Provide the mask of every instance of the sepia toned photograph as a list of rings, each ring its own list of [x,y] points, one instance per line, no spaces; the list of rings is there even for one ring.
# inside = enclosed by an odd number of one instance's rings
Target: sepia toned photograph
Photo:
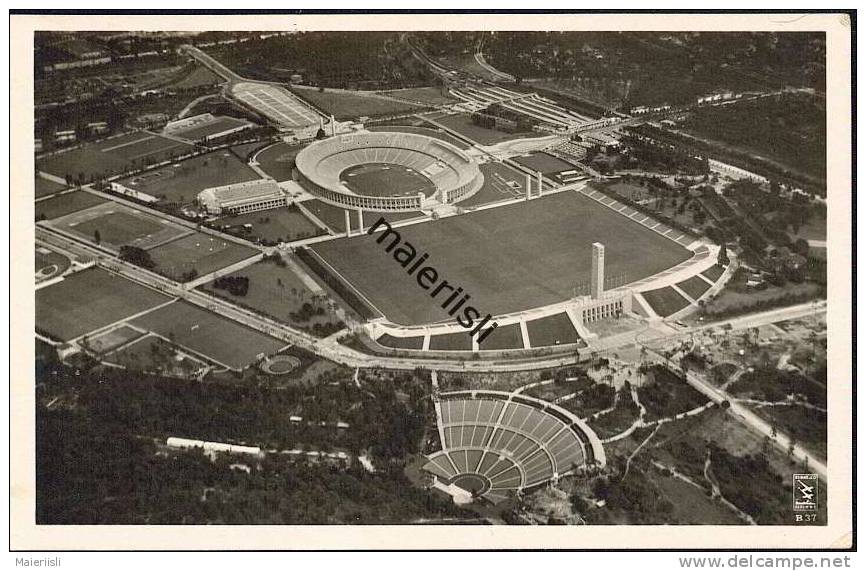
[[[851,548],[853,539],[852,182],[852,11],[801,15],[485,14],[209,16],[11,15],[13,80],[11,154],[12,210],[33,215],[12,220],[13,287],[26,299],[12,314],[20,367],[11,374],[13,477],[29,490],[12,498],[20,545],[46,549],[107,548],[123,529],[124,549],[303,549],[338,544],[350,548]]]

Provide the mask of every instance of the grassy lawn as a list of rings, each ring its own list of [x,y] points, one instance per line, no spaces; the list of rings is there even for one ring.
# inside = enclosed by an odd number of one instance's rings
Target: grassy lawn
[[[333,114],[337,120],[353,119],[363,116],[373,117],[404,113],[422,109],[423,106],[366,96],[356,95],[351,93],[331,91],[326,90],[321,92],[316,89],[295,89],[291,90],[298,96],[328,114]]]
[[[153,249],[149,252],[151,257],[156,264],[156,271],[173,279],[180,279],[182,275],[193,270],[200,276],[207,274],[253,256],[257,252],[253,248],[247,247],[201,232],[197,232],[191,235],[183,237]]]
[[[436,122],[447,127],[476,142],[483,145],[492,145],[503,141],[528,137],[538,137],[538,133],[533,132],[511,133],[486,128],[473,124],[470,115],[466,113],[458,113],[460,114],[448,115],[437,119]]]
[[[51,221],[48,225],[58,228],[94,243],[98,231],[100,243],[118,249],[125,244],[148,249],[191,232],[186,227],[149,215],[121,204],[108,202],[101,205],[67,215]]]
[[[718,264],[713,266],[702,272],[703,275],[709,279],[714,282],[718,280],[723,274],[726,269]]]
[[[562,301],[571,297],[575,284],[590,282],[591,243],[599,241],[606,245],[606,266],[610,275],[626,274],[629,282],[636,281],[684,261],[691,254],[686,249],[578,193],[561,193],[534,200],[400,228],[402,239],[409,242],[420,252],[429,252],[428,264],[438,271],[440,278],[459,285],[472,295],[475,306],[483,313],[498,315]],[[362,292],[394,322],[404,324],[419,324],[452,319],[418,285],[372,235],[315,244],[312,248]]]
[[[134,132],[93,143],[88,143],[72,150],[55,154],[37,161],[37,169],[61,177],[68,175],[89,182],[95,177],[104,177],[159,162],[187,152],[192,149],[191,145],[143,132]]]
[[[577,169],[574,165],[556,157],[542,152],[537,152],[524,156],[514,157],[515,161],[536,171],[540,171],[544,175]]]
[[[134,320],[134,325],[158,334],[171,340],[178,345],[207,356],[218,362],[234,368],[243,368],[255,361],[258,354],[263,353],[267,355],[273,354],[283,347],[285,343],[191,304],[179,301]]]
[[[315,199],[302,202],[303,207],[337,234],[345,233],[345,209]],[[367,229],[381,217],[390,223],[416,218],[424,216],[422,212],[364,212],[364,223]],[[358,229],[357,211],[350,210],[350,226],[353,231]]]
[[[126,325],[123,325],[112,330],[91,338],[88,340],[88,347],[99,354],[103,354],[113,349],[142,336],[142,333]]]
[[[36,328],[64,342],[154,307],[167,301],[167,297],[158,292],[101,269],[92,268],[70,275],[58,283],[36,290]]]
[[[55,276],[61,274],[69,267],[71,263],[70,259],[63,255],[51,250],[37,246],[35,252],[35,271],[38,276],[43,279]]]
[[[190,203],[195,200],[197,194],[207,188],[255,180],[260,177],[241,160],[226,150],[223,150],[193,158],[153,171],[120,180],[120,184],[168,202],[183,203]]]
[[[659,289],[641,292],[641,294],[659,316],[666,317],[688,306],[689,302],[685,298],[670,287],[664,287]]]
[[[422,349],[424,337],[422,336],[406,337],[396,337],[386,334],[385,334],[377,339],[378,343],[386,347],[401,349],[407,349],[418,350]]]
[[[482,350],[523,349],[523,342],[519,324],[515,323],[510,325],[500,326],[488,335],[479,347]]]
[[[415,126],[387,125],[389,126],[372,126],[367,129],[373,132],[400,132],[418,134],[442,140],[452,144],[461,149],[468,149],[470,145],[447,132],[437,129]]]
[[[295,163],[294,158],[303,147],[299,145],[291,146],[285,143],[280,142],[272,145],[259,152],[256,159],[261,169],[276,180],[280,182],[292,179],[292,173]]]
[[[36,219],[51,219],[59,217],[101,204],[107,203],[106,199],[100,197],[83,191],[75,191],[40,201],[35,204],[35,211]]]
[[[484,176],[484,184],[474,195],[460,202],[459,207],[470,208],[482,205],[525,196],[525,175],[504,164],[491,162],[478,165]]]
[[[324,327],[333,328],[340,319],[329,310],[326,303],[317,299],[292,269],[287,266],[280,266],[273,262],[262,261],[228,275],[232,277],[243,276],[249,278],[249,289],[245,296],[235,296],[227,290],[214,287],[213,282],[201,287],[206,291],[269,316],[281,322],[315,332]],[[323,314],[304,315],[301,309],[306,302],[314,308],[322,308]]]
[[[693,276],[685,280],[676,284],[676,285],[691,297],[696,300],[705,292],[710,288],[709,284],[698,276]]]
[[[35,197],[39,198],[60,192],[67,187],[63,184],[62,184],[36,176],[35,179]]]
[[[431,337],[429,350],[451,351],[471,351],[472,347],[471,338],[467,332],[459,332],[441,335],[435,335]]]
[[[219,220],[218,225],[240,226],[251,224],[252,230],[244,234],[244,238],[270,243],[287,242],[319,235],[325,232],[305,216],[295,205],[285,208],[279,208],[266,211],[226,217]]]
[[[529,336],[529,340],[532,347],[541,347],[565,344],[574,343],[579,341],[579,337],[567,314],[561,313],[527,322],[527,331]]]
[[[798,284],[790,282],[781,287],[771,286],[764,290],[734,291],[726,287],[717,297],[707,303],[705,310],[708,314],[723,312],[749,306],[758,303],[771,303],[783,300],[786,296],[809,297],[818,297],[824,290],[819,285],[812,283],[802,283]]]
[[[384,93],[402,99],[404,99],[416,102],[420,104],[437,106],[450,104],[458,102],[455,98],[448,96],[442,94],[442,89],[435,87],[424,87],[420,88],[409,88],[396,90]]]

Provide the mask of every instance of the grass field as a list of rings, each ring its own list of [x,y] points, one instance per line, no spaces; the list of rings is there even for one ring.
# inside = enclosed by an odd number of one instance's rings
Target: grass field
[[[36,291],[36,328],[59,340],[67,341],[146,310],[168,301],[167,297],[153,290],[101,269],[92,268],[70,275],[60,282]]]
[[[190,203],[195,200],[197,194],[206,188],[255,180],[260,177],[241,160],[226,150],[223,150],[193,158],[153,171],[120,180],[120,184],[168,202],[183,203]]]
[[[718,280],[721,277],[725,270],[725,268],[717,264],[701,272],[707,278],[714,282]]]
[[[37,169],[61,177],[69,175],[78,180],[89,182],[96,177],[106,177],[112,174],[118,174],[134,168],[156,163],[187,152],[192,149],[190,145],[145,132],[134,132],[93,143],[88,143],[69,151],[56,154],[37,161]]]
[[[488,335],[488,336],[479,347],[480,350],[524,349],[519,323],[509,325],[500,326]]]
[[[435,87],[424,87],[420,88],[409,88],[390,91],[385,93],[401,99],[406,99],[421,104],[438,106],[456,103],[458,100],[450,96],[442,95],[442,89]]]
[[[232,117],[220,116],[216,116],[214,120],[202,125],[195,126],[184,130],[176,130],[170,134],[191,141],[196,141],[205,137],[211,136],[226,130],[244,125],[248,125],[249,122]]]
[[[123,325],[114,329],[93,337],[88,340],[88,347],[98,354],[102,354],[112,350],[142,336],[141,332],[126,325]]]
[[[262,170],[279,182],[291,180],[295,157],[303,147],[299,145],[291,146],[281,142],[270,146],[258,153],[256,160]]]
[[[567,314],[561,313],[526,322],[530,343],[533,348],[559,345],[579,342],[580,339]]]
[[[357,95],[345,92],[329,91],[328,90],[321,92],[316,89],[296,89],[291,90],[299,97],[307,101],[327,114],[333,114],[337,120],[353,119],[363,116],[373,117],[404,113],[424,109],[422,106],[374,97]]]
[[[429,198],[436,190],[436,186],[425,176],[413,169],[399,165],[380,163],[366,163],[347,168],[340,175],[340,180],[351,190],[357,194],[365,196],[416,196],[420,191]]]
[[[659,316],[666,317],[688,306],[690,302],[670,287],[665,287],[640,293]]]
[[[252,224],[252,230],[244,237],[254,240],[260,240],[272,243],[284,241],[288,242],[304,238],[311,237],[326,233],[322,229],[311,221],[298,208],[293,205],[287,208],[279,208],[261,212],[238,215],[221,218],[218,223],[222,225],[241,226],[245,224]]]
[[[503,141],[527,137],[535,137],[539,135],[534,132],[512,133],[490,129],[478,126],[472,123],[470,115],[466,113],[460,113],[442,117],[436,120],[436,122],[449,128],[483,145],[492,145]]]
[[[38,246],[36,246],[35,253],[35,271],[37,280],[42,280],[62,274],[71,264],[70,259],[52,250]]]
[[[574,165],[549,154],[541,152],[528,154],[524,156],[514,157],[515,161],[536,171],[540,171],[544,175],[577,169]]]
[[[95,243],[97,231],[99,233],[100,243],[118,249],[125,244],[148,249],[191,232],[187,228],[147,214],[121,204],[108,202],[103,204],[63,216],[47,223],[51,226],[79,236],[84,239]]]
[[[212,283],[206,284],[202,289],[272,317],[279,321],[313,331],[317,324],[321,326],[338,323],[339,318],[327,308],[326,304],[315,301],[312,293],[294,271],[289,266],[281,267],[274,263],[262,261],[228,275],[233,276],[244,276],[249,278],[249,288],[246,296],[234,296],[226,290],[214,288]],[[307,319],[293,318],[292,314],[300,311],[304,302],[316,307],[322,306],[324,311],[323,315],[312,315]]]
[[[385,334],[377,339],[378,343],[386,347],[401,349],[421,350],[423,346],[424,336],[404,337],[396,337],[386,334]]]
[[[303,207],[315,216],[336,233],[340,234],[345,232],[345,209],[331,205],[320,200],[315,199],[302,202]],[[422,212],[411,212],[364,212],[364,223],[366,228],[376,222],[381,215],[389,223],[416,218],[424,216]],[[350,211],[350,225],[353,231],[358,229],[357,211]]]
[[[173,279],[178,279],[184,274],[194,270],[200,276],[210,273],[250,257],[256,253],[254,249],[201,232],[197,232],[153,249],[149,252],[151,257],[156,264],[156,271]]]
[[[440,335],[435,335],[431,336],[429,349],[432,351],[438,350],[443,351],[471,351],[472,347],[471,338],[467,332],[459,332]]]
[[[35,210],[36,220],[45,219],[49,220],[101,204],[107,203],[107,200],[95,195],[82,191],[75,191],[40,201],[35,204]]]
[[[60,192],[67,187],[63,184],[62,184],[36,176],[35,179],[35,189],[34,193],[36,198],[39,198]]]
[[[686,292],[689,296],[696,300],[708,290],[710,286],[706,281],[697,276],[693,276],[683,281],[676,284],[679,288]]]
[[[176,302],[134,320],[135,325],[158,334],[182,346],[236,369],[241,369],[254,362],[258,354],[263,353],[267,355],[273,354],[283,347],[285,343],[215,314],[185,302]]]
[[[484,185],[473,196],[460,202],[459,207],[470,208],[501,201],[525,196],[525,175],[516,171],[507,165],[500,163],[491,162],[478,165],[484,176]]]
[[[689,251],[578,193],[567,192],[515,204],[400,228],[400,235],[420,252],[429,252],[428,265],[435,267],[442,278],[459,285],[472,295],[474,304],[481,312],[496,315],[559,302],[572,296],[574,285],[589,281],[592,242],[600,241],[606,245],[606,267],[610,275],[626,274],[631,283],[680,263],[690,256]],[[451,319],[382,247],[372,235],[344,240],[337,240],[314,245],[313,249],[362,292],[394,322],[413,325]]]

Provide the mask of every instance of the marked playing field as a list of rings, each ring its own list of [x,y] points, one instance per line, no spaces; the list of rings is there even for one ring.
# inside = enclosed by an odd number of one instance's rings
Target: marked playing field
[[[154,307],[171,299],[158,292],[101,269],[93,268],[72,274],[60,282],[36,291],[36,319],[37,329],[57,339],[65,341],[69,340]]]
[[[429,197],[436,191],[436,186],[424,175],[411,168],[400,165],[383,163],[365,163],[348,168],[340,174],[340,180],[351,190],[357,194],[365,196],[415,196],[420,192]]]
[[[202,232],[196,232],[155,248],[149,251],[151,258],[156,264],[156,271],[173,279],[178,279],[185,274],[193,270],[200,276],[207,274],[253,256],[257,250]]]
[[[100,204],[107,203],[106,199],[100,197],[84,191],[75,191],[66,193],[37,202],[35,206],[36,219],[44,218],[49,220],[92,207]]]
[[[483,313],[498,315],[563,301],[573,296],[575,284],[588,283],[590,275],[591,243],[598,241],[606,244],[606,265],[609,275],[627,275],[627,282],[634,282],[680,263],[692,256],[690,251],[578,193],[564,192],[534,200],[400,228],[399,233],[420,252],[429,252],[428,264],[438,269],[440,277],[460,286],[471,295],[475,306]],[[414,325],[452,319],[376,241],[375,237],[366,236],[345,240],[336,240],[314,245],[313,249],[362,292],[395,323]]]
[[[60,177],[71,176],[84,182],[90,182],[93,177],[102,177],[130,170],[134,165],[141,166],[160,162],[174,156],[183,154],[193,147],[190,145],[146,132],[134,132],[93,143],[87,143],[77,148],[37,160],[37,169]]]
[[[134,320],[135,325],[163,336],[182,346],[211,358],[218,362],[237,369],[243,368],[255,361],[258,354],[263,353],[269,356],[285,346],[283,342],[186,302],[178,301]]]
[[[118,203],[108,202],[100,205],[60,217],[47,223],[52,227],[74,234],[88,241],[95,242],[97,231],[100,239],[100,244],[110,246],[118,249],[125,244],[147,249],[192,232],[189,229]]]
[[[259,175],[235,155],[226,150],[222,150],[186,160],[160,169],[120,180],[119,183],[127,187],[170,202],[189,203],[195,200],[198,193],[207,188],[259,179]]]

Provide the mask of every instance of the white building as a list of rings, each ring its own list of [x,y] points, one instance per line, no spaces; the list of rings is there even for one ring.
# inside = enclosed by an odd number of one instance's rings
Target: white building
[[[166,445],[171,448],[186,449],[200,449],[207,453],[222,453],[241,454],[260,455],[262,451],[259,447],[255,447],[216,442],[189,439],[177,437],[169,437],[166,442]]]
[[[276,182],[270,179],[260,179],[252,181],[239,183],[205,189],[199,193],[197,198],[200,205],[210,214],[242,214],[272,209],[289,205],[288,197]]]

